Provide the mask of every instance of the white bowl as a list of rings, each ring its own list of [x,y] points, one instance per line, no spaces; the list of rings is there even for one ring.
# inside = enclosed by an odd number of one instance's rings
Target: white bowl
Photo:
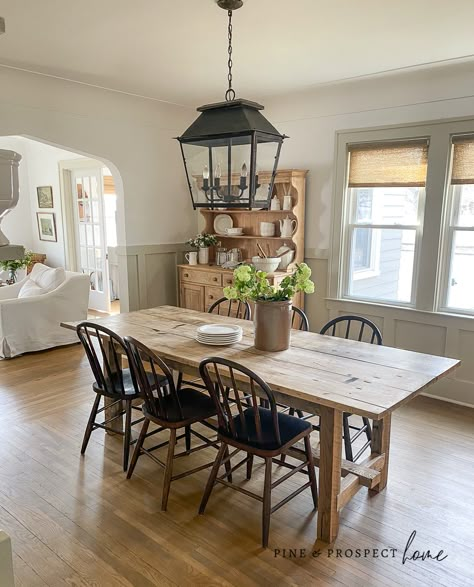
[[[276,258],[266,257],[268,258],[252,257],[252,263],[256,268],[258,270],[263,271],[267,273],[273,273],[278,267],[280,263],[280,258]]]
[[[227,235],[232,236],[236,236],[244,234],[243,233],[243,229],[241,228],[237,228],[237,227],[235,228],[227,228],[226,231]]]

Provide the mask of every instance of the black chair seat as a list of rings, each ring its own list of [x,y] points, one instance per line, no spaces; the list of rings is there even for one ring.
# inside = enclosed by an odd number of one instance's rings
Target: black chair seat
[[[278,415],[278,420],[281,442],[277,442],[274,432],[271,410],[264,408],[258,407],[262,431],[262,437],[260,441],[258,438],[255,423],[254,409],[250,408],[243,411],[245,422],[245,426],[243,426],[241,418],[238,414],[233,418],[234,425],[236,432],[236,438],[233,439],[256,448],[266,450],[276,450],[289,443],[302,433],[311,428],[311,424],[305,420],[279,412]],[[227,431],[219,429],[221,435],[231,439]]]
[[[129,369],[122,369],[123,387],[122,389],[122,381],[119,374],[114,374],[112,378],[112,387],[110,384],[110,378],[106,379],[107,384],[105,390],[95,382],[93,385],[94,392],[113,397],[116,396],[124,396],[128,397],[133,396],[138,397],[139,395],[133,383],[132,377]],[[161,385],[168,385],[168,381],[165,375],[156,375]],[[147,373],[147,377],[153,388],[155,385],[155,380],[152,373]],[[114,392],[108,392],[113,387]]]
[[[191,422],[203,420],[216,415],[217,411],[213,400],[209,395],[202,393],[195,389],[189,388],[183,388],[178,392],[178,396],[181,410],[172,394],[166,395],[161,398],[161,413],[166,415],[166,419],[158,418],[147,411],[144,405],[143,408],[146,416],[153,420],[164,423]],[[154,400],[158,403],[158,398]]]

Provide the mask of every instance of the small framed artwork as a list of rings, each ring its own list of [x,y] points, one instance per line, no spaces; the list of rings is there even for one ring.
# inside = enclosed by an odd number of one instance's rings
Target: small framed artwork
[[[55,217],[55,213],[37,212],[37,218],[39,234],[39,239],[43,241],[57,242],[57,238]]]
[[[41,186],[37,187],[37,191],[38,207],[41,208],[53,208],[53,199],[52,186]]]

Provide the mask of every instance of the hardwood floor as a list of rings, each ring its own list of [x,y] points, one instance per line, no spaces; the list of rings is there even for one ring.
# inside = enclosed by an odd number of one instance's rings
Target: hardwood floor
[[[311,493],[307,490],[272,516],[269,550],[260,549],[260,504],[224,487],[215,487],[204,516],[196,514],[209,471],[173,483],[167,513],[160,512],[162,470],[147,458],[140,458],[133,478],[127,481],[121,467],[121,439],[94,432],[84,459],[79,455],[82,437],[92,402],[91,373],[79,345],[0,361],[0,525],[12,538],[17,586],[97,585],[146,587],[155,585],[204,586],[223,585],[254,586],[260,585],[431,586],[465,587],[474,584],[472,559],[474,519],[474,410],[420,397],[395,413],[392,424],[391,467],[387,489],[371,498],[364,489],[342,510],[340,534],[332,552],[324,548],[318,557],[311,557],[316,529],[316,513],[312,510]],[[402,561],[402,552],[413,529],[418,533],[408,552],[430,550],[433,556],[443,549],[446,560]],[[179,467],[195,466],[199,460],[213,458],[215,451],[210,449],[180,460]],[[292,490],[300,480],[290,481],[275,488],[275,502]],[[262,488],[263,468],[258,461],[249,489]],[[283,549],[307,549],[305,558],[282,557]],[[389,548],[399,549],[394,557],[383,558]],[[364,559],[364,549],[370,550],[370,555]],[[376,558],[371,549],[378,549]]]

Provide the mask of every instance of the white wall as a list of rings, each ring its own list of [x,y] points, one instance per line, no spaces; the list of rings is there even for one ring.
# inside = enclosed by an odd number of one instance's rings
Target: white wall
[[[25,158],[27,165],[31,204],[34,242],[33,247],[34,252],[47,254],[47,264],[54,267],[65,266],[64,233],[63,226],[63,216],[60,193],[60,179],[58,167],[59,161],[81,158],[80,155],[37,142],[25,139],[26,153]],[[57,242],[41,241],[38,232],[36,212],[53,212],[55,215],[57,235]],[[54,209],[39,209],[38,205],[36,188],[40,186],[52,186]]]

